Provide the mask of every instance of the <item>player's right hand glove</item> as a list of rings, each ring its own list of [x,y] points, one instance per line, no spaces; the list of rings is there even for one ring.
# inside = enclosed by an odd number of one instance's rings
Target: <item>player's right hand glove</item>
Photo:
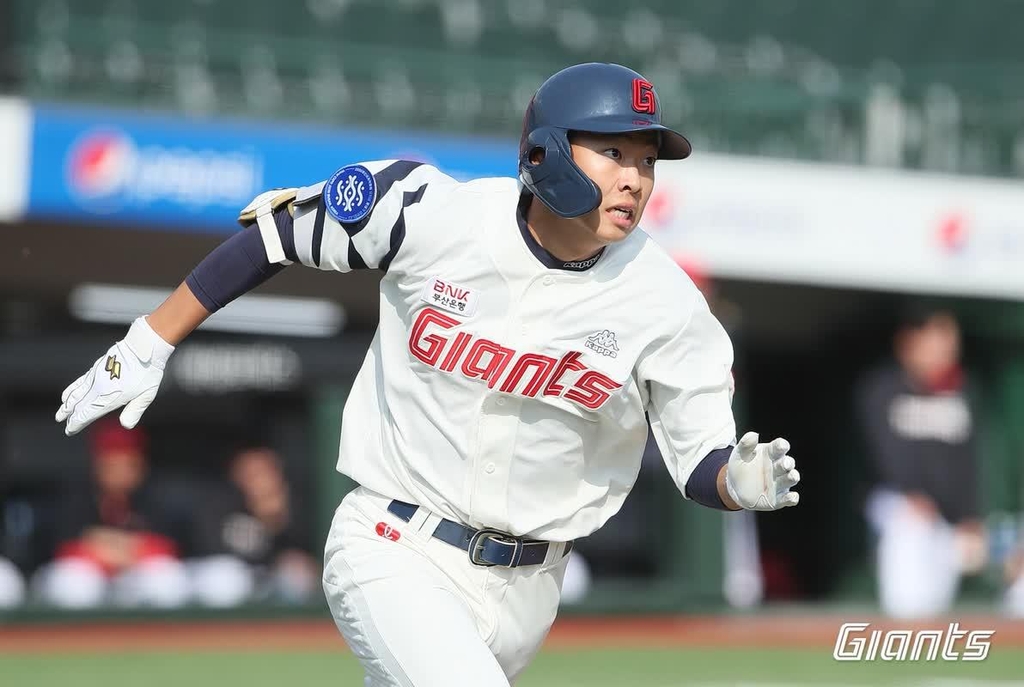
[[[119,420],[124,428],[133,429],[157,394],[166,363],[174,349],[151,328],[143,316],[134,321],[125,337],[116,343],[84,374],[68,386],[62,394],[62,403],[55,416],[57,423],[67,421],[65,432],[68,436],[75,434],[95,420],[124,405]]]
[[[800,481],[799,473],[795,468],[795,460],[787,454],[790,448],[789,442],[781,438],[776,439],[770,443],[758,443],[758,434],[748,431],[733,450],[726,468],[726,486],[729,496],[744,509],[759,511],[773,511],[799,503],[799,494],[790,489]]]

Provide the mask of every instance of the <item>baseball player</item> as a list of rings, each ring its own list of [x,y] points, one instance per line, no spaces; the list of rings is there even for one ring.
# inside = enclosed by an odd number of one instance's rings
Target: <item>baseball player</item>
[[[970,377],[961,365],[961,330],[956,317],[948,310],[923,304],[906,307],[893,340],[893,358],[867,371],[857,384],[855,400],[873,483],[864,504],[874,541],[875,567],[880,605],[885,613],[896,618],[918,618],[936,616],[948,610],[956,600],[965,575],[978,575],[987,565],[988,544],[982,514],[981,490],[978,485],[982,470],[976,409],[972,407]]]
[[[342,417],[338,469],[360,485],[341,500],[326,542],[323,587],[337,627],[364,667],[368,686],[509,686],[535,656],[555,618],[566,560],[575,540],[597,530],[620,508],[638,473],[650,421],[666,465],[684,497],[711,508],[773,510],[797,504],[798,473],[784,438],[764,443],[751,431],[738,440],[731,405],[731,341],[690,279],[638,225],[652,190],[657,159],[685,159],[692,150],[686,138],[663,125],[659,99],[648,79],[620,65],[590,63],[568,67],[545,80],[527,107],[520,146],[519,177],[458,182],[430,165],[400,159],[346,165],[321,184],[261,193],[240,215],[245,228],[212,252],[156,311],[136,319],[126,334],[65,390],[56,418],[69,435],[122,404],[121,422],[133,427],[157,393],[165,365],[179,342],[209,315],[293,263],[342,272],[373,267],[381,271],[379,324]]]

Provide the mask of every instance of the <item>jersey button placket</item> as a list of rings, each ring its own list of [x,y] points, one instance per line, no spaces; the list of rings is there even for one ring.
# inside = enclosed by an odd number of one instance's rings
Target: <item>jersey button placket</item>
[[[495,417],[500,427],[482,466],[482,475],[478,481],[480,493],[485,496],[497,522],[492,525],[500,529],[507,528],[509,516],[507,508],[509,484],[508,480],[515,449],[515,442],[509,438],[516,436],[518,421],[518,406],[521,400],[513,396],[498,397],[494,401],[495,408],[500,410]]]

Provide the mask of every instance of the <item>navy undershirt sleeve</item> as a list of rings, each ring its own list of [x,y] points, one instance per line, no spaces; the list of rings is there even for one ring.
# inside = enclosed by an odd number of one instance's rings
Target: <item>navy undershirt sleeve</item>
[[[258,225],[254,222],[224,242],[203,259],[186,278],[186,284],[204,307],[212,313],[222,308],[235,299],[262,284],[281,271],[286,265],[269,263]],[[287,258],[296,262],[291,214],[285,206],[273,213]]]
[[[734,447],[713,450],[701,460],[691,473],[686,485],[686,495],[696,502],[708,507],[721,510],[730,510],[723,501],[718,490],[718,476],[723,466],[727,464]]]

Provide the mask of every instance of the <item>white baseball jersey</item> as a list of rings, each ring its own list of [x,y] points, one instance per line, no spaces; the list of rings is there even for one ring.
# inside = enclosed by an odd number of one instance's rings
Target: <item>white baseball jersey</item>
[[[301,263],[327,270],[382,268],[379,325],[344,410],[338,470],[379,494],[417,504],[461,523],[562,542],[591,534],[617,512],[637,477],[647,437],[647,417],[672,476],[681,491],[695,465],[712,450],[736,442],[730,387],[733,352],[730,340],[695,286],[673,260],[640,228],[586,264],[550,266],[551,257],[531,238],[519,211],[520,187],[514,178],[492,178],[460,183],[429,165],[403,161],[376,161],[345,167],[325,182],[298,190],[294,207],[294,249]],[[285,262],[277,233],[263,231],[270,261]]]

